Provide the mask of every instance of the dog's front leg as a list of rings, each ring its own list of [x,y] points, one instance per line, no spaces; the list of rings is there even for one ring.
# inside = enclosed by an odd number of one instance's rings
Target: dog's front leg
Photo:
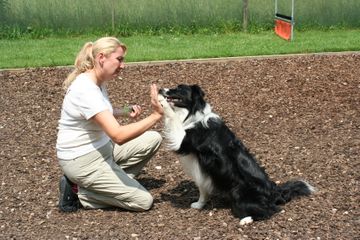
[[[208,200],[209,194],[207,189],[202,186],[197,186],[199,187],[199,191],[200,195],[198,201],[191,204],[191,208],[198,209],[202,209],[206,204]]]
[[[164,114],[166,118],[167,117],[173,118],[175,114],[171,107],[164,97],[163,95],[159,94],[158,95],[158,100],[162,106],[164,110]]]
[[[182,125],[182,121],[179,118],[175,113],[169,104],[163,96],[159,94],[158,97],[159,101],[163,107],[164,111],[164,136],[167,144],[167,148],[170,150],[177,151],[180,147],[184,137],[185,137],[185,131]]]
[[[211,194],[213,190],[213,185],[212,181],[210,177],[203,173],[197,159],[193,159],[192,166],[192,176],[199,190],[199,197],[198,201],[191,204],[191,208],[200,209],[201,209],[205,206],[208,201],[209,197]]]

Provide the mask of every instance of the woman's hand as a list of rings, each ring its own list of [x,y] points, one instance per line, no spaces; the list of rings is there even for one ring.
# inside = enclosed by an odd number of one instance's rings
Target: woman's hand
[[[113,114],[115,118],[124,117],[137,118],[141,113],[141,107],[138,105],[131,105],[129,106],[127,105],[121,108],[113,108]]]
[[[153,114],[157,116],[159,119],[163,116],[164,112],[163,108],[159,101],[158,100],[158,89],[156,85],[157,84],[152,84],[151,87],[151,103],[153,111]]]
[[[132,105],[132,110],[129,115],[131,118],[137,118],[141,113],[141,107],[138,105]]]

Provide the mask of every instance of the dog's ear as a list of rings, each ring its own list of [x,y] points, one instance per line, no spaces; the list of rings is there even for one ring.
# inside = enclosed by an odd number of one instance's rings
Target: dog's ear
[[[204,99],[205,94],[203,90],[197,85],[193,85],[191,86],[192,94],[192,100],[194,104],[192,109],[191,112],[192,113],[194,114],[196,111],[203,110],[206,104],[205,100]]]
[[[196,95],[202,97],[200,98],[204,98],[205,94],[203,90],[197,85],[195,84],[196,85],[192,85],[191,88],[194,96]]]

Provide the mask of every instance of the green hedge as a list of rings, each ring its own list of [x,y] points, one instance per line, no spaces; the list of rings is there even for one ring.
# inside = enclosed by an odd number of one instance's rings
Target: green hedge
[[[0,0],[0,38],[16,38],[25,35],[36,38],[56,34],[65,35],[69,34],[96,33],[96,32],[118,34],[127,36],[139,33],[157,34],[166,33],[220,33],[241,31],[242,11],[242,0],[126,0],[50,0]],[[295,10],[296,29],[300,30],[304,29],[335,28],[360,28],[360,0],[297,0]],[[249,31],[267,30],[273,28],[274,0],[249,0],[249,12],[250,16]],[[280,9],[285,13],[290,13],[290,0],[278,0]]]

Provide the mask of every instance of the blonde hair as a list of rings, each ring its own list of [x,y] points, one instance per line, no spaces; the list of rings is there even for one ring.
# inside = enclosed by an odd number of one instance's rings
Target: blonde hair
[[[102,53],[106,56],[116,51],[117,47],[121,47],[125,53],[127,49],[125,44],[121,43],[117,38],[113,37],[104,37],[99,39],[94,42],[89,42],[85,43],[81,50],[77,55],[74,65],[75,69],[71,72],[63,83],[63,87],[66,91],[79,74],[80,74],[89,70],[93,69],[95,66],[95,58],[97,54]]]

